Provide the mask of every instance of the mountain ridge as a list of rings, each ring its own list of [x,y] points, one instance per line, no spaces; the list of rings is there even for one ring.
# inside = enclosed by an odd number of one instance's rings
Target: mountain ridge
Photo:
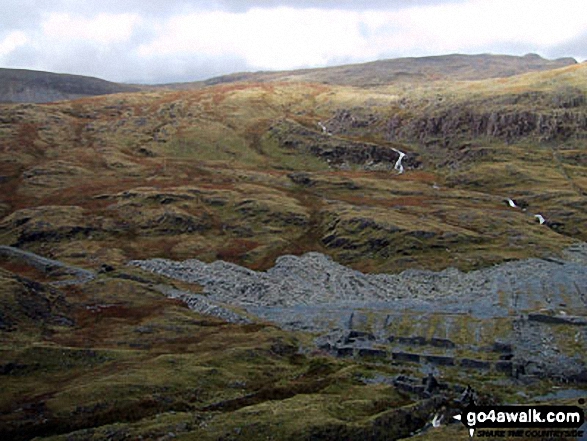
[[[24,69],[14,69],[0,68],[0,102],[35,103],[40,103],[75,99],[84,97],[126,92],[136,92],[140,90],[138,87],[111,82],[99,78],[79,75],[66,74]]]
[[[506,77],[534,71],[547,70],[578,64],[574,58],[566,57],[550,60],[535,54],[528,54],[524,56],[486,54],[471,55],[462,54],[449,54],[432,56],[395,58],[327,67],[273,72],[236,73],[204,80],[204,85],[212,85],[226,82],[243,81],[303,81],[355,86],[379,86],[396,82],[451,80],[476,80],[500,77]]]
[[[90,96],[164,89],[181,90],[194,89],[235,82],[263,82],[294,81],[353,86],[380,86],[394,83],[421,82],[444,80],[477,80],[498,77],[507,77],[529,72],[548,70],[576,64],[577,60],[568,57],[551,60],[543,58],[535,54],[528,54],[524,56],[481,54],[475,55],[451,54],[445,55],[388,59],[326,67],[280,71],[238,72],[211,78],[200,81],[142,85],[111,82],[95,77],[40,71],[36,70],[0,68],[0,102],[40,103],[76,99]]]

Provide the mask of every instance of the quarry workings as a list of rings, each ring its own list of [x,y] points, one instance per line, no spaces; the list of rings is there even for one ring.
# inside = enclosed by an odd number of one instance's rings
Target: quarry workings
[[[316,346],[339,356],[363,356],[429,364],[456,365],[476,369],[493,369],[517,376],[545,376],[581,381],[587,380],[587,371],[579,355],[567,350],[569,344],[587,340],[587,321],[584,316],[587,303],[587,245],[583,243],[567,248],[563,258],[528,259],[510,262],[466,273],[450,268],[440,272],[409,270],[396,274],[365,274],[339,264],[323,254],[313,252],[298,256],[289,255],[278,258],[274,266],[263,273],[222,261],[207,263],[194,259],[179,262],[163,259],[132,261],[131,265],[171,278],[203,286],[205,296],[161,287],[160,292],[186,301],[192,309],[235,322],[259,319],[275,323],[288,330],[302,330],[317,333]],[[562,327],[572,333],[570,341],[557,341],[555,335]]]

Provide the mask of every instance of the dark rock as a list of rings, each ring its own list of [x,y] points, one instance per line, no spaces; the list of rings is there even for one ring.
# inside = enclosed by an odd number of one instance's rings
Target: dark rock
[[[326,236],[321,239],[322,244],[329,248],[333,248],[352,249],[357,246],[353,244],[352,241],[346,238],[338,237],[334,233]]]
[[[480,360],[470,359],[465,358],[460,360],[460,366],[466,368],[484,370],[489,370],[491,366],[490,362]]]
[[[573,382],[576,383],[587,383],[587,370],[583,369],[581,372],[573,374],[567,376],[567,381]]]
[[[414,362],[419,363],[421,358],[419,354],[410,353],[402,352],[392,352],[392,359],[397,361],[401,361]]]
[[[335,349],[331,342],[327,342],[321,341],[323,342],[317,342],[316,345],[318,349],[325,351],[329,351]]]
[[[350,346],[346,346],[344,347],[340,347],[336,348],[336,353],[337,357],[352,357],[354,353],[354,347]]]
[[[97,271],[100,273],[106,273],[114,271],[114,267],[108,264],[103,264],[99,267],[101,268]]]
[[[3,311],[0,311],[0,330],[9,332],[14,330],[14,323],[4,315]]]
[[[579,326],[587,326],[587,321],[583,318],[579,317],[567,316],[554,316],[538,313],[529,313],[528,316],[528,320],[531,321],[550,324],[563,324]]]
[[[279,339],[272,344],[270,349],[272,353],[281,356],[290,356],[295,355],[298,351],[298,347],[290,343],[284,342],[283,340]]]
[[[414,336],[416,337],[398,337],[397,339],[398,343],[402,344],[413,345],[426,345],[426,340],[424,337],[418,336]]]
[[[154,152],[148,148],[142,147],[137,150],[137,153],[141,155],[141,156],[150,157],[154,157],[156,156]]]
[[[425,388],[424,393],[428,396],[432,395],[433,394],[440,389],[440,384],[437,379],[436,379],[432,373],[429,373],[426,377],[422,379],[422,384],[423,384]]]
[[[288,178],[292,180],[296,184],[308,187],[315,185],[316,182],[312,180],[310,175],[308,173],[300,172],[295,172],[297,173],[292,173],[288,174]]]
[[[423,395],[425,391],[426,386],[420,383],[415,379],[403,375],[399,375],[396,379],[393,380],[393,384],[397,389],[405,391],[411,393],[415,393],[419,395]]]
[[[495,364],[495,370],[499,372],[506,373],[510,375],[514,374],[513,373],[513,364],[511,361],[507,361],[501,360],[502,361],[497,361]]]
[[[427,362],[438,365],[451,366],[455,365],[455,361],[453,357],[444,356],[428,355],[427,355],[423,357]]]
[[[384,350],[368,348],[360,348],[358,351],[358,356],[361,357],[387,358],[388,353]]]
[[[512,345],[509,343],[502,342],[498,341],[495,341],[493,345],[492,350],[495,352],[507,353],[511,353],[513,350]]]
[[[521,366],[518,370],[522,372],[525,375],[538,376],[542,376],[544,373],[543,369],[537,364],[537,363],[529,361],[531,362],[527,362]]]
[[[358,341],[373,341],[375,340],[375,336],[371,333],[362,331],[352,330],[348,333],[348,334],[345,339],[345,343],[350,343]]]
[[[431,338],[430,340],[430,344],[435,347],[448,348],[452,348],[456,347],[455,343],[448,339],[438,338]]]
[[[98,231],[94,227],[71,226],[64,226],[62,227],[58,227],[54,229],[42,230],[35,230],[34,227],[24,229],[21,233],[16,244],[18,246],[22,246],[30,242],[57,242],[66,239],[71,239],[78,235],[80,236],[87,237]]]
[[[478,396],[475,390],[470,387],[472,386],[468,385],[462,392],[460,397],[455,401],[464,407],[476,405],[478,400]]]
[[[411,269],[398,274],[367,275],[347,268],[318,253],[308,253],[301,256],[286,255],[278,258],[274,267],[262,272],[223,262],[205,263],[193,259],[183,262],[175,262],[158,259],[133,263],[149,271],[203,285],[207,299],[247,309],[250,314],[296,330],[306,329],[318,332],[330,331],[328,338],[316,344],[333,355],[348,356],[385,338],[380,333],[395,334],[387,338],[394,363],[423,361],[444,365],[458,365],[466,368],[513,373],[513,362],[517,366],[526,359],[533,359],[543,367],[541,377],[554,378],[561,372],[580,373],[583,361],[576,356],[560,357],[564,349],[543,344],[549,336],[557,331],[554,327],[528,320],[523,315],[549,301],[545,288],[552,289],[553,306],[565,301],[567,310],[579,313],[585,284],[585,266],[579,258],[564,264],[541,259],[510,262],[465,274],[453,268],[438,272]],[[451,358],[452,348],[457,346],[451,340],[459,331],[455,322],[446,324],[447,338],[424,338],[427,320],[439,311],[435,308],[442,308],[440,314],[470,314],[484,321],[509,317],[503,339],[481,349],[478,340],[469,339],[467,347],[474,351],[479,350],[492,351],[497,361],[462,360]],[[512,302],[517,316],[512,316],[508,305],[504,305],[499,291],[510,286],[513,292]],[[408,332],[398,333],[396,325],[403,329],[403,312],[414,319]],[[433,355],[423,355],[424,344],[439,348],[437,359]],[[353,221],[355,225],[370,225],[358,215]],[[528,292],[528,296],[516,295],[515,291]],[[472,294],[476,297],[474,302],[467,301]],[[206,311],[214,306],[209,304]]]
[[[11,362],[8,363],[0,365],[0,375],[11,375],[19,372],[27,368],[27,366],[22,364]]]

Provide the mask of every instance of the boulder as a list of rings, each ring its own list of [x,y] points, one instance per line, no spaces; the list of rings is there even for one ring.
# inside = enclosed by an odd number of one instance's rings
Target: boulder
[[[472,359],[464,358],[465,359],[461,359],[459,365],[464,368],[472,369],[485,370],[489,370],[491,366],[490,362],[486,361]]]
[[[396,361],[400,361],[413,362],[419,363],[421,360],[421,358],[419,354],[410,353],[402,352],[392,352],[392,359]]]
[[[425,361],[433,364],[447,366],[451,366],[455,365],[455,361],[453,357],[443,356],[431,355],[427,355],[425,356],[424,357]]]
[[[448,339],[440,338],[434,338],[434,337],[430,339],[430,344],[435,347],[446,348],[452,348],[456,347],[455,343]]]
[[[379,349],[365,348],[360,348],[358,351],[358,356],[361,357],[386,358],[387,358],[387,351]]]

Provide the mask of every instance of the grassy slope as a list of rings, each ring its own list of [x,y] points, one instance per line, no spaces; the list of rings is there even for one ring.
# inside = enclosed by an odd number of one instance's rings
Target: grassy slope
[[[392,385],[366,384],[360,379],[381,375],[392,377],[402,372],[419,375],[417,369],[354,361],[339,361],[316,354],[298,354],[299,345],[308,345],[308,337],[284,332],[266,324],[230,325],[192,313],[180,302],[165,299],[150,287],[159,279],[135,270],[109,273],[86,285],[59,290],[37,285],[0,269],[0,298],[8,314],[2,321],[13,323],[1,334],[0,433],[3,439],[30,439],[34,437],[75,440],[102,439],[159,439],[171,433],[183,439],[213,440],[233,437],[255,440],[264,435],[277,439],[363,439],[371,434],[393,438],[409,435],[411,424],[398,425],[407,411],[418,426],[429,420],[438,403],[418,402],[417,397],[398,392]]]
[[[584,147],[577,137],[540,142],[530,134],[519,139],[470,135],[468,126],[459,126],[459,112],[517,112],[519,108],[555,114],[548,97],[565,85],[581,90],[585,67],[580,65],[549,73],[540,73],[504,80],[424,86],[408,92],[391,87],[367,91],[361,89],[297,84],[225,85],[199,91],[120,95],[52,105],[4,107],[0,130],[5,141],[2,164],[3,219],[0,223],[0,241],[96,267],[103,263],[123,264],[127,259],[160,256],[176,258],[198,257],[209,261],[221,258],[255,267],[269,267],[276,255],[318,250],[356,268],[379,271],[396,271],[415,266],[441,268],[451,265],[468,269],[508,259],[555,253],[577,238],[584,240],[586,171],[581,158]],[[329,149],[364,141],[399,148],[422,164],[401,176],[393,171],[368,171],[360,162],[337,168],[309,153],[316,144]],[[432,133],[416,140],[419,129],[407,126],[394,144],[388,143],[387,121],[401,114],[404,121],[446,119],[447,109],[457,109],[456,130],[463,133],[452,137]],[[546,103],[502,104],[495,97],[521,95],[538,90]],[[502,201],[509,196],[527,205],[529,211],[512,210]],[[537,225],[530,213],[541,213],[553,223],[552,229]],[[322,134],[317,122],[332,121],[333,137]],[[358,124],[335,120],[341,111],[350,111]],[[298,172],[308,173],[306,182],[295,178]],[[360,117],[374,122],[366,128],[360,124]],[[571,112],[583,113],[583,104]],[[436,100],[440,89],[445,99]]]
[[[152,257],[226,259],[257,268],[270,267],[277,255],[317,250],[364,271],[396,271],[412,267],[442,268],[451,265],[467,269],[510,259],[555,254],[577,238],[585,240],[587,174],[582,133],[542,141],[532,133],[520,137],[476,136],[460,114],[539,112],[545,115],[572,112],[585,115],[585,103],[562,108],[560,103],[570,89],[571,98],[587,92],[584,64],[555,71],[480,82],[434,83],[408,88],[402,85],[368,89],[289,83],[223,85],[191,92],[157,92],[101,97],[48,105],[6,105],[0,110],[0,214],[0,241],[93,269],[109,263],[117,269],[82,287],[57,289],[31,284],[18,276],[46,282],[41,274],[10,261],[0,261],[2,316],[0,427],[9,436],[55,435],[81,430],[67,439],[95,439],[132,437],[159,438],[172,432],[184,437],[257,439],[260,432],[282,439],[359,438],[398,426],[384,423],[398,408],[416,401],[389,386],[361,384],[356,375],[397,374],[400,368],[292,354],[309,336],[287,334],[267,325],[228,325],[196,315],[151,289],[157,279],[124,268],[128,259]],[[421,164],[402,175],[352,162],[336,168],[309,152],[315,144],[326,148],[367,143],[400,148]],[[432,130],[415,137],[411,122],[456,116],[456,131],[442,137]],[[388,122],[399,114],[403,125],[393,141],[389,140]],[[539,212],[555,223],[549,229],[535,223],[529,213]],[[505,196],[527,204],[527,213],[506,207]],[[467,437],[461,426],[443,431],[447,437]],[[483,390],[492,378],[466,378]],[[322,135],[318,122],[328,122],[334,136]],[[516,391],[502,388],[500,399],[512,399]],[[388,437],[409,435],[388,431]],[[449,369],[447,375],[464,380]]]

